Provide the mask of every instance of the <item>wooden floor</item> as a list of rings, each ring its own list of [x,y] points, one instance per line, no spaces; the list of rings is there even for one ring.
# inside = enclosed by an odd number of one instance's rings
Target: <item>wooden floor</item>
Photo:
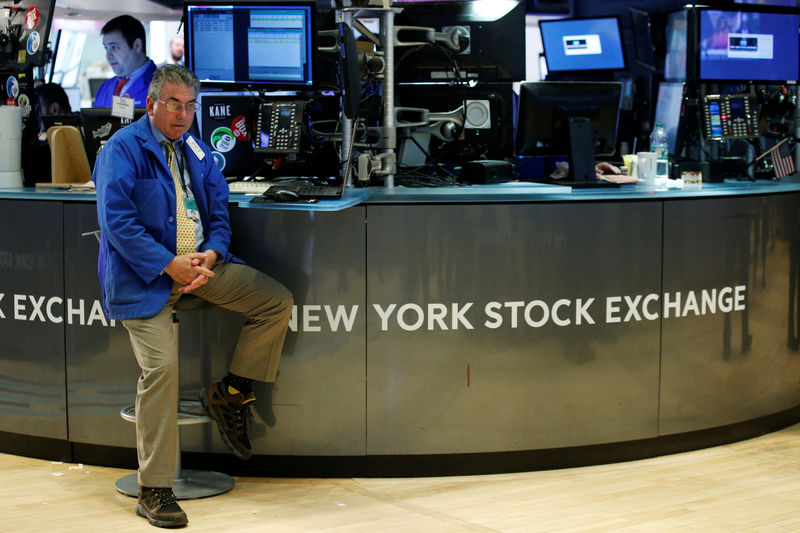
[[[189,518],[188,530],[216,532],[552,532],[660,531],[701,532],[800,532],[800,424],[772,434],[726,446],[634,462],[573,469],[500,475],[402,479],[298,479],[238,478],[233,492],[213,498],[181,502]],[[118,532],[157,531],[134,513],[135,500],[115,492],[114,481],[130,471],[84,465],[65,464],[0,454],[0,532]]]

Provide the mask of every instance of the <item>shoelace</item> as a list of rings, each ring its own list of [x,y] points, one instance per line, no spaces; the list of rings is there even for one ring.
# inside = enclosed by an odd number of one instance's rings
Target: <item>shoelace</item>
[[[158,499],[162,506],[166,506],[177,502],[173,490],[170,488],[153,488],[154,491]]]
[[[243,418],[242,422],[244,431],[246,432],[252,424],[253,416],[252,412],[248,404],[242,407],[243,414]]]
[[[246,434],[248,429],[251,424],[253,417],[251,410],[249,409],[249,405],[244,405],[235,409],[234,416],[234,426],[240,433]]]

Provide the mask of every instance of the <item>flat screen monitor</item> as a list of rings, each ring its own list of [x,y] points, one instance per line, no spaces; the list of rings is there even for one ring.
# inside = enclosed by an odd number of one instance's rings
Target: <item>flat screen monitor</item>
[[[267,91],[282,90],[306,91],[315,89],[315,69],[316,37],[314,1],[280,2],[261,1],[229,2],[186,0],[184,4],[186,66],[198,76],[203,87],[215,87],[230,91],[251,90]]]
[[[403,10],[395,15],[395,27],[407,26],[432,28],[436,31],[441,32],[457,27],[462,35],[463,50],[454,51],[438,43],[421,46],[395,47],[395,81],[400,82],[450,82],[458,77],[462,81],[491,82],[524,80],[526,70],[525,47],[525,4],[516,0],[443,1],[413,2],[396,4]],[[398,39],[416,42],[421,38],[418,33],[398,31]]]
[[[662,123],[667,133],[669,152],[673,154],[676,153],[676,141],[680,124],[681,111],[683,102],[684,83],[680,82],[661,82],[659,85],[657,102],[655,112],[655,123]]]
[[[525,0],[526,11],[530,13],[538,13],[571,15],[573,6],[573,0]]]
[[[339,37],[340,55],[339,60],[340,76],[342,83],[342,110],[345,117],[352,119],[356,117],[358,110],[361,96],[360,85],[360,69],[357,45],[354,34],[350,26],[342,22],[339,25]]]
[[[757,10],[741,9],[720,9],[704,8],[699,11],[699,79],[706,82],[750,82],[773,83],[795,82],[800,76],[800,15],[795,11],[761,7]]]
[[[200,135],[202,139],[212,150],[212,155],[217,166],[226,177],[242,178],[250,175],[256,167],[251,138],[247,122],[252,115],[257,103],[256,97],[243,94],[212,92],[201,92],[198,98],[202,110],[198,113]]]
[[[522,156],[569,156],[571,179],[576,182],[595,181],[594,158],[600,155],[613,155],[615,151],[621,92],[621,84],[617,82],[596,82],[574,81],[568,82],[547,81],[521,83],[515,142],[516,154]]]
[[[664,79],[668,81],[686,81],[687,77],[687,12],[682,10],[668,14],[667,18],[666,39],[666,45],[667,49],[665,58],[664,69]]]
[[[81,126],[86,153],[92,169],[99,153],[112,135],[122,128],[141,118],[146,112],[146,108],[134,108],[134,120],[126,119],[112,115],[112,108],[81,108]]]
[[[539,22],[543,46],[549,72],[559,72],[624,70],[626,66],[619,21],[618,17],[605,17],[601,18],[545,20]]]
[[[748,4],[767,5],[776,6],[795,7],[799,6],[797,0],[734,0],[734,3],[741,4]]]
[[[651,26],[650,13],[633,7],[629,7],[629,11],[632,23],[637,61],[644,66],[655,71],[656,64],[653,41],[651,33]]]

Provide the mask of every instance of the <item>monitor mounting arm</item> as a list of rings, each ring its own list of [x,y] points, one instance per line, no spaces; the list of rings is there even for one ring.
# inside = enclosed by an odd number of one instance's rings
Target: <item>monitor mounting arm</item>
[[[470,32],[468,26],[455,26],[445,29],[438,33],[434,28],[410,26],[394,26],[394,46],[419,46],[433,43],[437,43],[442,45],[457,53],[465,52],[469,47],[470,43]],[[410,39],[416,32],[417,40],[402,40],[401,32],[407,34],[413,34],[408,36]]]
[[[402,107],[395,107],[395,123],[397,127],[414,128],[416,132],[430,134],[446,142],[454,140],[458,132],[464,125],[464,106],[462,105],[455,109],[447,112],[432,112],[424,108]]]

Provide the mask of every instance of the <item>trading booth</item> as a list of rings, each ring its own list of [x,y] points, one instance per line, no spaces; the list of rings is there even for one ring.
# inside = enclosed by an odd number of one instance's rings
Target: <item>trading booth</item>
[[[800,421],[800,181],[795,174],[795,110],[800,14],[768,6],[688,7],[664,15],[663,47],[645,35],[649,13],[541,21],[544,79],[525,80],[526,3],[512,0],[393,2],[320,9],[315,1],[184,1],[183,12],[187,65],[202,81],[194,135],[213,148],[216,163],[229,182],[234,254],[285,284],[295,296],[295,307],[276,384],[256,388],[253,458],[245,464],[231,460],[214,429],[205,425],[182,428],[183,463],[248,475],[433,475],[498,472],[590,464],[653,456],[744,439]],[[22,184],[0,188],[0,351],[0,451],[97,464],[136,467],[134,428],[118,415],[134,396],[139,371],[124,327],[104,316],[97,276],[96,199],[90,185],[25,171]],[[241,319],[221,309],[197,309],[180,314],[182,392],[190,396],[226,369]],[[663,123],[669,134],[668,177],[647,184],[595,172],[596,162],[623,163],[623,155],[645,152],[654,122]],[[76,118],[89,168],[107,138],[132,120],[111,109],[84,109]],[[45,57],[21,63],[4,54],[3,78],[30,81]],[[3,33],[17,43],[29,33],[13,14]],[[32,106],[22,116],[22,138],[37,119],[53,125]],[[634,63],[652,70],[646,84],[630,75]],[[21,10],[43,2],[0,2],[0,9]],[[6,102],[24,108],[17,95],[7,94]]]

